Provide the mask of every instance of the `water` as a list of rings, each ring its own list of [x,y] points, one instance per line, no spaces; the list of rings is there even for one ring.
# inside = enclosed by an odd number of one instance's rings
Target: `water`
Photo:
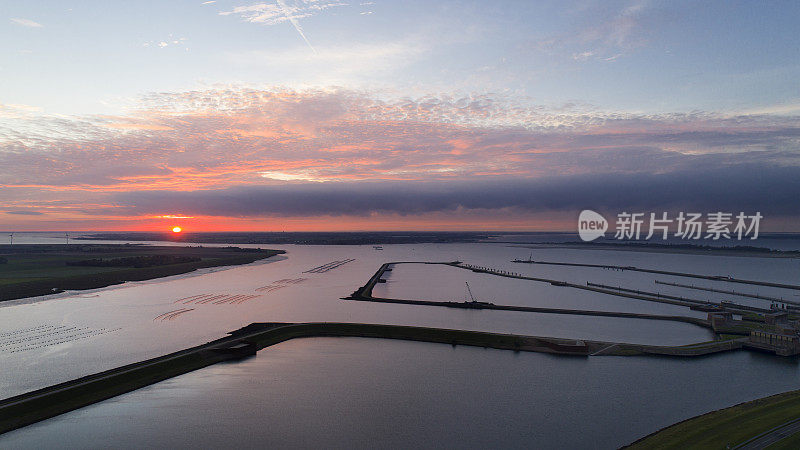
[[[467,446],[486,444],[483,434],[507,446],[616,446],[676,421],[717,408],[797,387],[797,361],[741,352],[701,359],[625,358],[611,357],[578,359],[427,344],[351,339],[307,339],[280,344],[241,364],[215,366],[2,436],[0,446],[34,446],[60,437],[73,444],[102,442],[90,436],[110,429],[121,446],[141,446],[144,435],[159,445],[286,443],[296,446],[399,446],[408,443],[430,446],[445,443]],[[413,325],[650,344],[676,345],[709,340],[708,330],[684,323],[499,311],[477,311],[339,300],[360,286],[386,261],[460,261],[542,277],[581,283],[588,281],[718,300],[727,299],[761,305],[764,301],[656,285],[654,279],[798,298],[795,291],[600,269],[510,263],[513,258],[527,258],[530,250],[489,243],[472,244],[392,245],[379,252],[368,246],[274,246],[288,251],[284,256],[230,269],[217,268],[170,278],[0,304],[0,358],[0,397],[5,397],[206,342],[255,321],[339,321]],[[398,265],[374,294],[423,299],[464,300],[464,281],[468,281],[479,299],[505,304],[703,316],[684,308],[475,273],[446,266]],[[793,259],[710,256],[554,248],[534,250],[534,259],[637,266],[795,283],[800,263]],[[240,304],[185,304],[179,299],[202,294],[262,296]],[[354,261],[324,273],[304,273],[313,267],[354,257]],[[194,309],[171,320],[157,320],[158,315],[181,308]],[[10,332],[29,341],[8,344]],[[565,431],[565,424],[579,427],[580,433]],[[280,280],[305,278],[291,285]],[[258,288],[286,285],[276,290]]]
[[[697,360],[654,358],[579,358],[411,342],[350,338],[314,338],[285,342],[260,352],[256,357],[237,364],[222,364],[184,375],[5,435],[0,442],[5,448],[106,447],[110,435],[116,448],[226,448],[237,446],[252,448],[507,448],[615,448],[686,417],[797,387],[798,364],[756,354],[730,353]]]
[[[699,342],[711,338],[707,330],[685,323],[495,311],[455,310],[444,308],[365,303],[339,300],[361,285],[387,260],[411,260],[432,261],[460,259],[478,264],[509,265],[516,250],[495,244],[419,245],[386,246],[384,251],[375,251],[369,246],[286,246],[287,254],[262,262],[225,270],[204,270],[201,275],[180,276],[58,296],[45,301],[4,302],[0,307],[5,333],[45,326],[115,330],[105,334],[14,353],[0,343],[0,363],[5,369],[0,376],[0,397],[7,397],[81,376],[200,344],[224,336],[227,332],[257,321],[339,321],[414,325],[597,340],[672,345]],[[505,296],[508,303],[618,310],[630,308],[644,312],[667,312],[663,304],[651,304],[604,295],[591,295],[579,290],[553,287],[543,283],[523,282],[485,275],[482,283],[473,284],[478,291],[490,287]],[[232,295],[263,294],[259,298],[240,304],[185,304],[179,299],[202,294]],[[473,279],[474,272],[452,268],[445,278],[457,297],[463,296],[463,281]],[[303,273],[309,269],[333,261],[351,258],[356,260],[325,273]],[[256,291],[281,279],[306,279],[272,292]],[[170,321],[153,320],[160,315],[182,308],[194,309]],[[565,268],[563,273],[552,275],[562,278],[581,277]],[[542,266],[519,268],[535,274],[542,272]],[[32,342],[50,340],[47,335]]]

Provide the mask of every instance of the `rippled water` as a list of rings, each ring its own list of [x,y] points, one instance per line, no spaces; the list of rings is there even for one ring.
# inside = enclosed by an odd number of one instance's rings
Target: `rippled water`
[[[567,358],[426,344],[350,339],[311,339],[281,344],[244,363],[212,367],[1,437],[0,444],[33,443],[66,432],[76,444],[94,431],[79,418],[101,413],[125,446],[136,446],[133,436],[149,432],[156,443],[192,443],[190,433],[174,432],[187,426],[199,433],[197,443],[227,435],[232,445],[259,442],[291,442],[300,445],[367,445],[382,436],[388,445],[406,442],[481,444],[477,427],[463,418],[472,416],[490,434],[512,446],[532,442],[556,446],[591,443],[618,445],[670,423],[712,409],[798,387],[796,362],[742,352],[692,360],[669,360],[661,358]],[[730,284],[624,271],[510,263],[513,258],[527,258],[530,251],[499,244],[386,245],[381,252],[369,246],[277,246],[288,253],[265,262],[58,296],[0,304],[0,398],[217,339],[229,331],[256,321],[345,321],[415,325],[652,344],[686,344],[710,339],[708,331],[686,323],[382,304],[339,300],[360,286],[386,261],[462,261],[542,277],[581,283],[588,281],[695,297],[763,305],[762,300],[655,285],[654,279],[730,289]],[[374,291],[377,296],[463,301],[465,280],[479,299],[505,304],[703,316],[685,308],[476,273],[451,267],[412,264],[398,265]],[[551,248],[534,250],[534,259],[624,265],[794,283],[800,264],[792,259],[708,256]],[[734,290],[800,299],[793,291],[734,284]],[[327,262],[353,260],[326,272],[306,272]],[[275,421],[281,410],[304,426],[294,431],[289,420]],[[326,415],[311,406],[311,398],[336,412]],[[563,423],[578,424],[585,434],[566,432]],[[609,408],[620,417],[594,417],[601,408]],[[351,397],[368,398],[370,407],[342,400]],[[161,424],[180,415],[171,434]],[[250,396],[263,407],[237,406]],[[399,432],[387,432],[396,412]],[[259,423],[261,413],[274,427],[255,426]],[[220,432],[216,423],[226,424],[234,431]],[[647,412],[645,402],[656,402],[659,407]],[[164,313],[184,311],[164,321]]]

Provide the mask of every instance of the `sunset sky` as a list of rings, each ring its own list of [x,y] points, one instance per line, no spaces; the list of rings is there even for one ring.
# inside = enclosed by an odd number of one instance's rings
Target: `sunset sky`
[[[574,230],[578,212],[586,208],[608,213],[678,211],[763,213],[763,227],[776,231],[800,230],[800,3],[715,1],[369,1],[281,0],[276,2],[224,1],[4,1],[0,14],[0,230],[168,230],[177,225],[186,231],[422,230]]]

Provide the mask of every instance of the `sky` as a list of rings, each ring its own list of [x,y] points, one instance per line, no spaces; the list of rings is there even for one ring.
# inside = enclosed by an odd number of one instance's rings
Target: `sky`
[[[761,212],[766,231],[800,231],[800,37],[800,4],[792,1],[752,2],[722,1],[331,1],[327,0],[231,1],[0,1],[0,231],[168,230],[177,225],[188,231],[461,230],[574,230],[579,212],[588,208],[612,216],[622,212]]]

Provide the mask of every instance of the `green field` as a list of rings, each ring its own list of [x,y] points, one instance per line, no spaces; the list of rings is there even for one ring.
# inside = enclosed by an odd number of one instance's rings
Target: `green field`
[[[771,396],[744,403],[695,417],[663,429],[627,447],[633,449],[672,449],[695,448],[722,449],[731,448],[753,437],[800,417],[800,390]],[[800,435],[793,435],[769,448],[796,448],[800,441]]]
[[[186,273],[201,268],[245,264],[284,252],[279,250],[256,249],[232,247],[165,247],[137,245],[82,244],[72,245],[37,245],[19,244],[15,245],[0,245],[0,301],[43,295],[69,290],[92,289],[132,281],[139,281]]]

